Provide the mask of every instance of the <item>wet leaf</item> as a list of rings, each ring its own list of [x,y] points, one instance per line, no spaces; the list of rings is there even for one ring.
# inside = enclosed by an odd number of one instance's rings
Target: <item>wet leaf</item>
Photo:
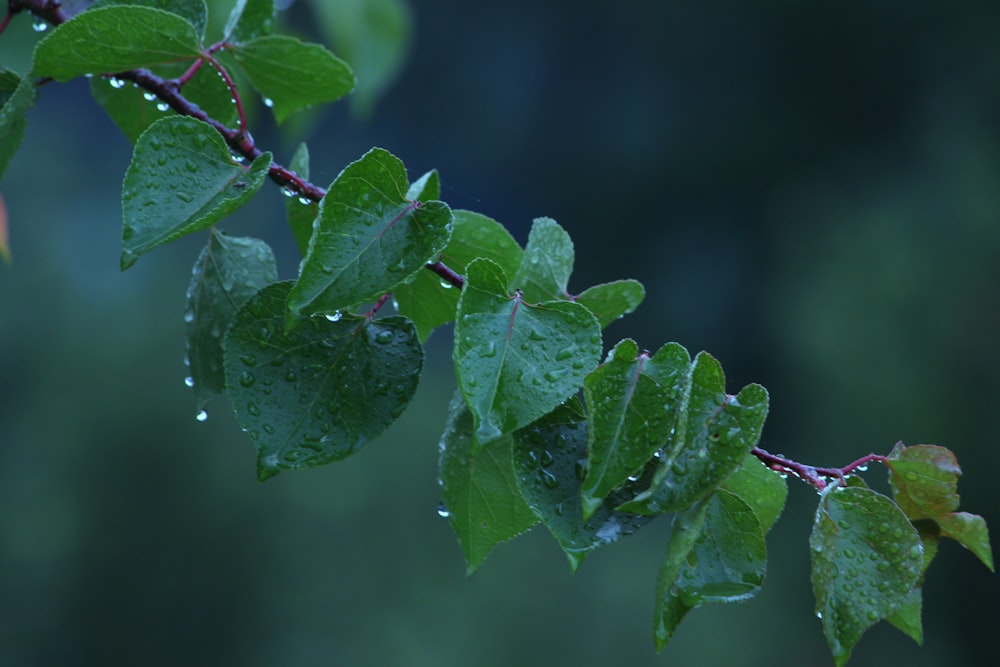
[[[907,516],[913,519],[932,517],[957,510],[959,504],[957,485],[961,470],[953,453],[948,448],[932,445],[918,445],[907,447],[898,442],[889,456],[886,465],[890,471],[890,483],[894,499]]]
[[[261,154],[248,168],[231,160],[229,149],[219,134],[208,124],[188,117],[172,116],[155,122],[137,140],[132,159],[124,180],[122,197],[123,217],[121,268],[126,269],[134,264],[139,257],[158,246],[212,225],[247,203],[264,182],[271,162],[271,153]]]
[[[190,379],[199,411],[225,388],[223,365],[222,336],[239,307],[260,290],[278,279],[276,262],[270,247],[258,238],[230,237],[213,228],[209,240],[195,263],[187,293],[187,304],[185,315],[188,359],[190,366]]]
[[[532,422],[551,411],[578,390],[585,375],[597,365],[601,349],[600,329],[596,320],[584,307],[565,301],[554,301],[533,305],[526,303],[518,293],[508,295],[506,276],[500,267],[490,260],[478,259],[468,265],[456,320],[454,358],[460,388],[474,417],[478,444],[485,444]]]
[[[0,180],[2,180],[8,166],[19,147],[24,135],[27,115],[37,97],[37,89],[30,75],[23,78],[4,68],[0,68]]]
[[[470,574],[480,566],[496,545],[519,535],[538,523],[538,518],[525,502],[516,483],[512,455],[512,438],[506,437],[473,453],[473,419],[461,397],[457,392],[451,403],[448,423],[440,444],[439,480],[449,521],[459,541],[468,566],[466,573]]]
[[[934,520],[940,527],[941,535],[955,540],[971,551],[993,572],[994,565],[987,527],[985,519],[981,516],[964,512],[955,512],[936,516]]]
[[[520,266],[512,278],[510,284],[512,288],[521,290],[525,300],[532,303],[564,298],[568,295],[566,289],[573,268],[574,258],[574,248],[568,233],[551,218],[535,218]]]
[[[763,529],[766,534],[778,519],[785,505],[788,492],[787,482],[782,476],[765,465],[752,454],[748,454],[739,469],[722,483],[720,487],[740,497],[755,511]]]
[[[921,577],[923,562],[923,548],[918,533],[894,502],[874,491],[858,486],[844,487],[834,484],[825,491],[818,507],[811,537],[812,582],[816,603],[816,611],[821,620],[830,649],[838,666],[844,665],[864,631],[879,620],[886,618],[906,603]]]
[[[286,211],[288,223],[300,252],[303,257],[307,254],[309,242],[313,231],[313,224],[319,212],[319,203],[309,200],[302,201],[298,195],[286,196]],[[294,172],[302,179],[308,180],[310,172],[309,153],[306,143],[300,143],[290,160],[289,169]]]
[[[224,338],[225,384],[239,422],[255,442],[258,450],[257,476],[261,482],[286,469],[313,467],[348,457],[384,431],[402,413],[416,390],[423,363],[423,351],[412,323],[400,316],[373,320],[364,317],[342,316],[337,322],[321,316],[308,319],[289,332],[284,325],[285,304],[292,284],[284,281],[265,288],[239,309]]]
[[[237,0],[236,4],[230,14],[223,32],[226,40],[231,43],[243,43],[258,37],[269,35],[273,32],[274,22],[274,0]]]
[[[588,442],[587,425],[579,401],[574,398],[532,424],[514,433],[514,460],[518,485],[524,497],[563,550],[571,569],[575,571],[590,552],[636,532],[653,518],[613,511],[614,505],[630,495],[628,488],[618,493],[612,493],[607,502],[594,509],[586,521],[582,516],[581,483]],[[483,449],[492,449],[492,444]]]
[[[619,318],[634,311],[644,299],[645,290],[641,283],[632,279],[609,282],[590,287],[573,300],[588,308],[597,318],[604,329]]]
[[[300,277],[289,298],[289,321],[316,313],[330,313],[367,301],[374,301],[425,268],[425,264],[438,256],[451,236],[452,212],[442,201],[416,202],[405,199],[408,185],[405,169],[400,160],[385,150],[374,148],[344,169],[330,187],[319,208],[319,216],[300,270]]]

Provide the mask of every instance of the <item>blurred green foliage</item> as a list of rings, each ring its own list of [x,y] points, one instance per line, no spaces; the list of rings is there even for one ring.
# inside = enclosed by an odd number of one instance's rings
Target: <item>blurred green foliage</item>
[[[962,505],[997,523],[999,449],[993,428],[1000,325],[1000,6],[984,0],[952,4],[874,0],[846,8],[786,2],[605,1],[580,3],[422,1],[413,5],[415,41],[401,77],[360,126],[341,104],[280,135],[260,108],[252,121],[256,141],[286,163],[300,138],[310,142],[313,178],[322,185],[374,144],[403,157],[413,176],[439,168],[446,202],[496,217],[524,243],[531,218],[550,214],[574,235],[581,286],[629,275],[644,282],[648,297],[636,313],[610,327],[607,342],[629,335],[651,350],[670,339],[719,357],[733,387],[759,380],[773,397],[763,446],[817,465],[841,464],[873,450],[886,454],[896,440],[947,445],[963,464]],[[700,610],[684,622],[663,657],[654,656],[649,635],[653,575],[665,552],[666,522],[594,555],[571,577],[558,550],[539,530],[501,548],[468,580],[455,538],[437,514],[436,447],[453,387],[448,335],[432,336],[422,387],[401,422],[355,457],[320,470],[283,475],[261,486],[254,481],[254,449],[220,402],[210,405],[208,422],[196,423],[193,397],[182,381],[184,287],[203,238],[182,241],[119,274],[120,186],[131,149],[78,82],[43,87],[23,144],[1,185],[9,211],[13,265],[0,274],[0,665],[338,664],[363,665],[830,664],[808,584],[808,533],[817,496],[795,484],[785,514],[769,535],[769,573],[761,596],[745,605]],[[1000,585],[970,554],[949,543],[928,574],[924,648],[883,623],[861,641],[850,664],[975,665],[994,648]],[[292,277],[297,260],[277,189],[266,185],[255,204],[222,226],[235,234],[260,235],[275,245],[282,277]],[[19,16],[0,39],[0,64],[24,72],[34,38],[28,18]],[[297,2],[282,15],[287,26],[320,41],[309,4]],[[868,474],[877,489],[884,471]]]

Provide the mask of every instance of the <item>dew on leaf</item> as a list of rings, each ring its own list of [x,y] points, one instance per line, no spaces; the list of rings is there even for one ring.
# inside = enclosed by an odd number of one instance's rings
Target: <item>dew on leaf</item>
[[[256,356],[248,354],[244,354],[240,356],[240,360],[246,365],[251,367],[256,365],[257,361]]]
[[[393,339],[393,333],[388,330],[383,330],[378,333],[375,338],[375,341],[380,344],[386,344],[390,343]]]
[[[451,516],[451,512],[447,508],[443,500],[438,504],[437,511],[438,515],[443,518],[447,518]]]
[[[556,361],[563,361],[568,359],[573,356],[574,352],[574,348],[568,347],[561,350],[557,353],[555,357]]]
[[[185,386],[189,387],[193,387],[195,383],[194,384],[194,379],[190,376],[188,376],[184,378],[184,382]]]
[[[207,420],[208,416],[207,411],[203,410],[201,410],[196,416],[196,420],[200,422],[203,422]]]
[[[239,379],[240,384],[245,387],[250,388],[254,383],[256,378],[253,374],[248,371],[244,371],[241,375]]]
[[[260,409],[256,403],[251,401],[252,402],[248,402],[246,407],[249,414],[256,417],[260,415]]]
[[[263,103],[266,107],[271,108],[273,108],[274,103],[272,99],[267,97],[263,97]]]
[[[333,313],[325,315],[326,319],[331,322],[337,322],[343,317],[343,313],[339,310],[338,310]]]
[[[541,470],[541,478],[544,485],[548,488],[553,489],[559,486],[559,482],[555,475],[550,472],[546,470]]]

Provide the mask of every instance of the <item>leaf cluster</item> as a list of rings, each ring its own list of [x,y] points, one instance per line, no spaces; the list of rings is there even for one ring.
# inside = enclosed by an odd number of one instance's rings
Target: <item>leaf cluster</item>
[[[350,66],[322,46],[274,34],[275,14],[271,0],[239,0],[218,42],[206,43],[207,14],[202,0],[123,2],[107,0],[56,27],[37,46],[30,76],[0,70],[0,175],[15,151],[36,93],[35,76],[62,81],[89,75],[94,97],[135,146],[123,183],[121,268],[126,271],[148,252],[189,234],[207,232],[206,243],[193,266],[185,314],[188,360],[197,410],[224,393],[255,446],[260,482],[287,470],[321,466],[355,453],[393,424],[414,396],[424,364],[423,344],[435,329],[454,322],[453,357],[457,387],[439,446],[442,504],[472,573],[497,545],[541,524],[552,535],[575,571],[587,555],[667,515],[673,528],[655,586],[654,638],[661,649],[689,611],[703,604],[745,601],[761,590],[767,572],[766,534],[782,512],[787,494],[784,468],[764,464],[757,449],[769,405],[768,391],[755,383],[728,394],[722,366],[711,355],[668,342],[653,353],[627,338],[605,352],[602,329],[639,306],[645,289],[630,279],[569,291],[575,251],[568,233],[554,219],[537,218],[523,247],[494,219],[441,202],[440,177],[434,170],[411,182],[401,159],[376,147],[345,167],[326,190],[308,189],[309,151],[301,145],[285,169],[251,143],[241,105],[251,91],[263,98],[280,124],[299,110],[346,96],[356,85]],[[892,500],[842,473],[823,487],[810,542],[816,607],[836,663],[844,664],[864,630],[883,618],[920,642],[921,585],[941,537],[956,539],[993,569],[984,519],[958,510],[958,462],[945,447],[899,445],[883,461],[890,471]],[[280,281],[271,249],[260,239],[227,235],[216,225],[250,201],[269,177],[286,185],[288,225],[303,255],[297,277]],[[383,307],[391,301],[397,314],[385,315]]]

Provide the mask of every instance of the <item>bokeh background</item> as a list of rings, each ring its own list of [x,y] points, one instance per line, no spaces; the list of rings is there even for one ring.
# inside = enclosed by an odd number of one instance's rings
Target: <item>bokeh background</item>
[[[574,288],[628,276],[642,280],[649,295],[640,309],[606,331],[607,346],[628,335],[650,349],[672,339],[720,358],[733,388],[758,380],[773,396],[763,446],[816,465],[838,465],[901,441],[950,446],[963,464],[962,504],[998,528],[1000,360],[1000,4],[987,0],[945,4],[874,0],[842,5],[773,1],[601,0],[574,2],[412,0],[412,48],[399,77],[365,119],[339,104],[279,131],[257,104],[253,134],[284,163],[300,139],[311,145],[314,181],[326,186],[344,165],[377,144],[401,156],[414,176],[437,167],[452,207],[477,209],[505,223],[523,243],[534,216],[551,215],[571,232],[577,248]],[[77,82],[43,87],[22,147],[1,185],[9,213],[14,265],[0,268],[0,665],[831,665],[812,605],[807,540],[817,496],[793,480],[787,511],[769,536],[769,577],[762,594],[746,604],[695,610],[660,657],[654,654],[650,630],[654,581],[669,531],[667,520],[590,557],[573,577],[554,542],[540,529],[500,547],[471,579],[447,522],[437,516],[437,442],[452,389],[449,330],[437,331],[428,345],[427,371],[412,407],[386,435],[349,460],[314,471],[285,473],[261,486],[254,480],[254,452],[223,399],[210,405],[208,422],[196,423],[193,398],[182,382],[184,289],[202,237],[158,249],[124,274],[119,272],[120,186],[131,148]],[[884,623],[869,631],[856,649],[851,665],[981,665],[996,653],[1000,584],[969,552],[944,543],[925,587],[925,645],[921,648]],[[231,233],[262,236],[276,247],[283,277],[294,277],[297,262],[276,187],[266,186],[253,205],[222,225]],[[25,72],[36,35],[21,16],[0,39],[0,64]],[[321,23],[301,0],[281,14],[285,28],[322,41]],[[218,26],[230,3],[210,2]],[[873,469],[867,479],[884,489],[883,470]]]

